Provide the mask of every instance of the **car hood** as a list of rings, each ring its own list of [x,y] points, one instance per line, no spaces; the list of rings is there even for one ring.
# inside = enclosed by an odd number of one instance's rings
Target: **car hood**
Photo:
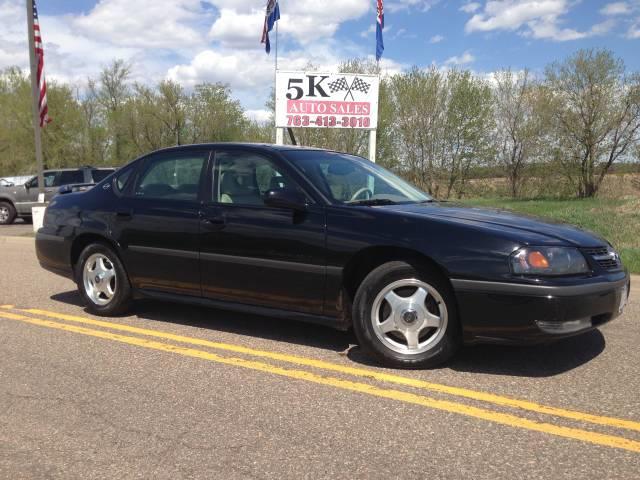
[[[517,214],[504,210],[468,207],[457,204],[440,203],[436,202],[424,204],[404,204],[387,206],[383,209],[414,216],[445,220],[458,223],[472,224],[478,227],[484,226],[502,231],[510,236],[518,236],[520,240],[529,243],[535,243],[542,235],[555,243],[564,243],[579,247],[592,247],[606,245],[606,240],[592,232],[567,224],[556,222],[525,214]]]

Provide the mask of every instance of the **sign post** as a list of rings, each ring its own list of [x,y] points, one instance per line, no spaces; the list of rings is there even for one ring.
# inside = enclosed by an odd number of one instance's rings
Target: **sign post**
[[[376,157],[376,133],[378,116],[379,75],[290,71],[276,71],[275,107],[276,144],[282,144],[284,139],[283,128],[325,128],[364,129],[369,131],[369,159],[374,162]]]

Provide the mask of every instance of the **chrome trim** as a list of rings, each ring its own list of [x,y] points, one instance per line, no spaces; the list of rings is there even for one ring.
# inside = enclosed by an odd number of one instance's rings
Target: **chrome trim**
[[[618,281],[591,283],[579,285],[553,286],[511,283],[455,279],[451,279],[451,283],[454,289],[458,292],[479,292],[491,294],[496,293],[512,295],[551,296],[563,297],[605,293],[621,288],[629,281],[628,274]]]
[[[618,255],[614,252],[609,252],[609,253],[602,255],[593,255],[592,257],[595,261],[614,260],[618,261]]]
[[[190,251],[175,249],[171,249],[152,247],[143,246],[135,245],[129,245],[128,249],[134,252],[161,255],[171,256],[183,258],[196,259],[199,257],[199,253]]]
[[[228,255],[211,253],[201,253],[200,255],[202,260],[260,267],[310,273],[315,274],[324,274],[326,271],[326,266],[279,260],[250,257]]]

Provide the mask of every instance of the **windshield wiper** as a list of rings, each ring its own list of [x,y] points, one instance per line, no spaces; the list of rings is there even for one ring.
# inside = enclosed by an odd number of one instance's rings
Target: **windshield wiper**
[[[380,198],[382,199],[372,199],[360,200],[349,202],[347,202],[347,205],[372,206],[387,205],[394,205],[398,203],[390,199],[386,199]]]
[[[425,200],[418,202],[419,204],[434,203],[437,201],[433,199],[428,199],[426,200]]]

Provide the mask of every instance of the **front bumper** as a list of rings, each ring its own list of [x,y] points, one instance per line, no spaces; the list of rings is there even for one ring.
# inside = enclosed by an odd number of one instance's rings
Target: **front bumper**
[[[623,291],[629,292],[630,278],[626,272],[618,272],[571,283],[565,280],[555,284],[525,284],[453,279],[452,284],[457,298],[459,313],[466,343],[495,343],[526,344],[547,343],[553,340],[584,333],[618,317]]]

